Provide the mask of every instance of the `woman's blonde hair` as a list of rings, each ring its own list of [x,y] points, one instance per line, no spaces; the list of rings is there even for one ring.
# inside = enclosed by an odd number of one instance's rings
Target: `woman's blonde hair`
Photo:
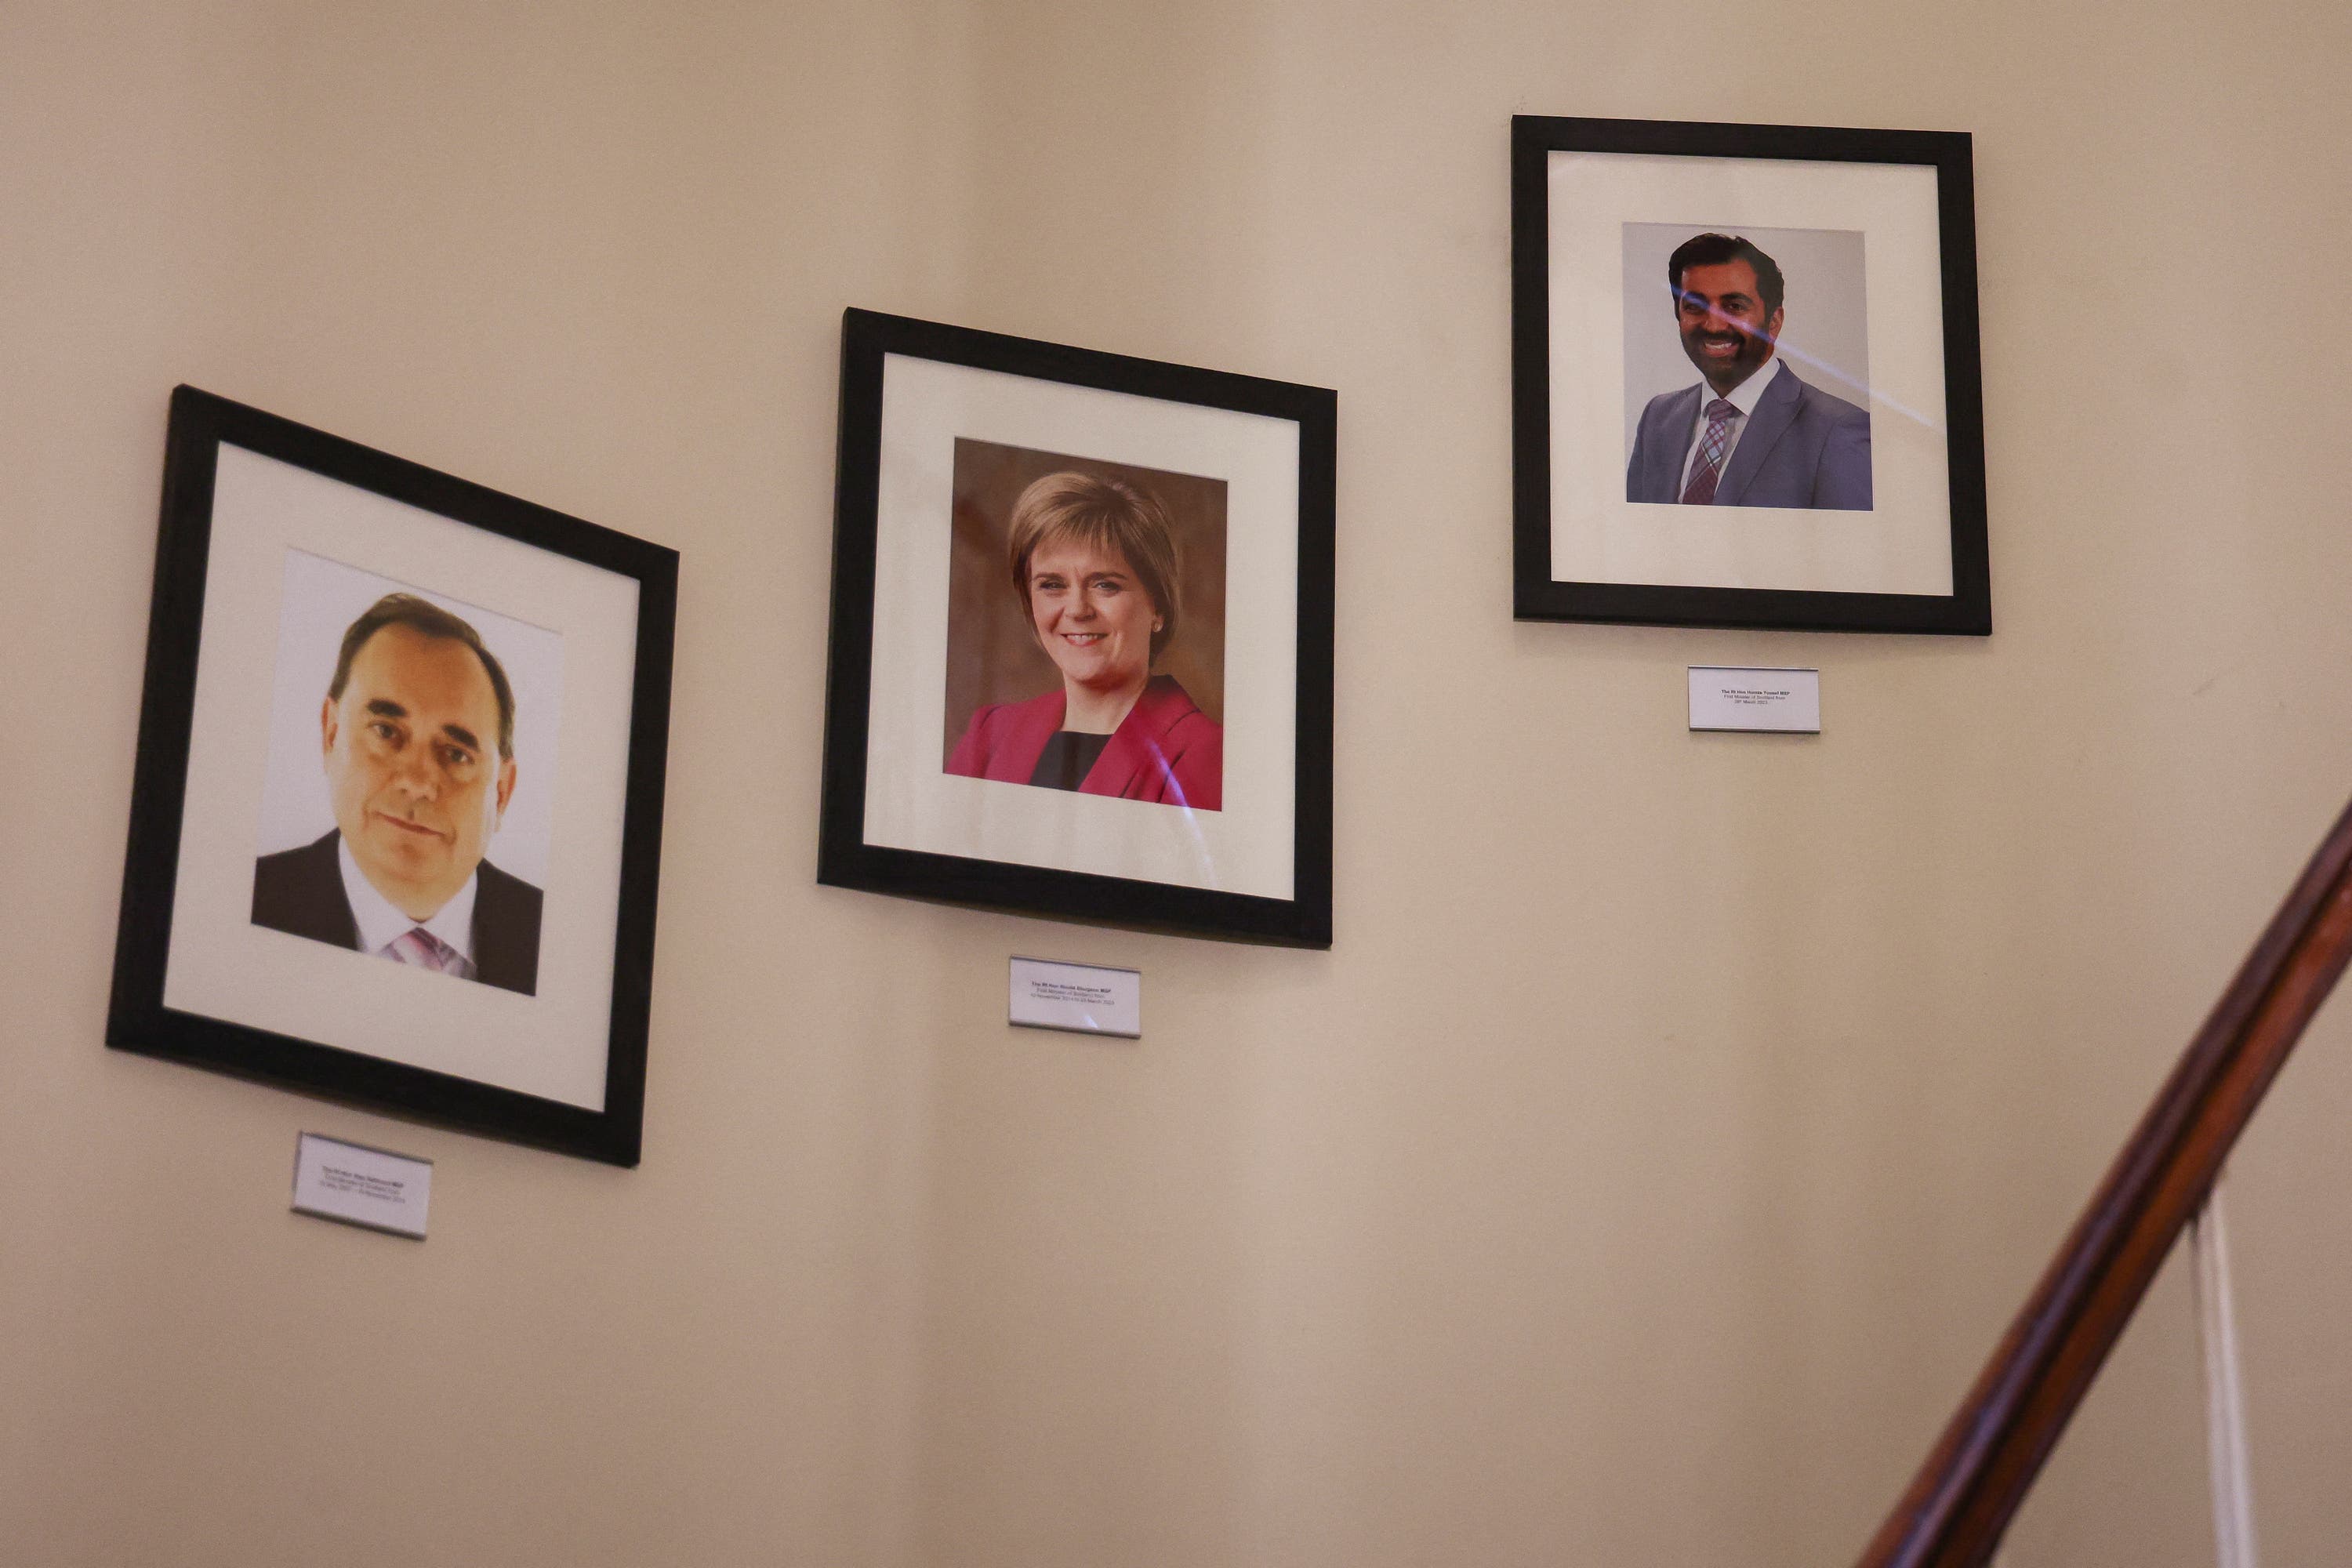
[[[1173,529],[1164,506],[1148,492],[1121,480],[1066,471],[1045,475],[1026,487],[1013,505],[1008,541],[1008,567],[1026,616],[1031,616],[1030,563],[1037,549],[1050,542],[1071,541],[1118,552],[1130,564],[1160,622],[1151,637],[1150,654],[1154,661],[1175,633],[1180,617],[1179,558]]]

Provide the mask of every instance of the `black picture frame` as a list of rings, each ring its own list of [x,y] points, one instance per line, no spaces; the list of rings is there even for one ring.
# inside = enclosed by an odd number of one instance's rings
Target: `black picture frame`
[[[1512,121],[1514,464],[1514,607],[1517,619],[1735,627],[1984,636],[1991,631],[1971,143],[1969,133],[1520,115]],[[1598,388],[1604,377],[1573,354],[1560,355],[1554,342],[1551,168],[1553,154],[1621,154],[1699,161],[1769,160],[1814,163],[1920,165],[1934,171],[1934,245],[1940,318],[1871,324],[1940,335],[1944,492],[1948,498],[1948,592],[1879,592],[1803,586],[1735,586],[1693,582],[1601,581],[1560,576],[1555,557],[1554,377],[1590,374]],[[1706,210],[1678,212],[1694,230],[1712,225]],[[1618,517],[1633,512],[1629,492]],[[1620,475],[1627,459],[1614,447]]]
[[[106,1042],[110,1047],[222,1071],[331,1100],[619,1165],[640,1161],[678,563],[675,552],[184,384],[173,391],[131,809]],[[634,655],[614,657],[612,684],[629,691],[625,734],[614,728],[605,744],[625,748],[625,803],[618,837],[617,889],[601,1107],[569,1103],[352,1048],[333,1038],[302,1037],[165,1004],[186,812],[208,590],[213,587],[215,474],[225,447],[237,447],[350,488],[635,581]],[[267,933],[303,951],[331,947]],[[441,986],[443,976],[413,976]]]
[[[1147,930],[1318,949],[1331,944],[1331,872],[1334,503],[1336,395],[1326,389],[1089,350],[851,308],[843,316],[836,506],[818,879],[827,885]],[[975,370],[1202,410],[1230,410],[1285,423],[1296,482],[1295,514],[1283,517],[1297,578],[1284,598],[1295,615],[1296,657],[1286,668],[1246,669],[1239,679],[1280,682],[1292,719],[1286,897],[869,841],[866,826],[876,678],[874,647],[883,475],[886,364],[893,360]],[[1055,792],[990,784],[1034,797]],[[927,772],[942,770],[935,752]]]

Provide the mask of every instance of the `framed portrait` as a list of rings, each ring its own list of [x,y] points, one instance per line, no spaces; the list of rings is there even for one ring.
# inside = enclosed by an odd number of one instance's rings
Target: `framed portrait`
[[[1970,142],[1966,133],[1515,116],[1513,123],[1515,612],[1519,618],[1799,629],[1988,635],[1990,624]]]
[[[1299,946],[1330,944],[1334,395],[1327,390],[1046,343],[851,309],[845,316],[831,640],[818,880],[822,883],[1088,921]]]
[[[173,394],[134,790],[107,1044],[620,1164],[639,1160],[677,567],[673,552],[184,385]]]

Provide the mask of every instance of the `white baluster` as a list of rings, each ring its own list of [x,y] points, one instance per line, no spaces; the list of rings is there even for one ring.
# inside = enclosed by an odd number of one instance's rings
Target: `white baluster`
[[[2229,1259],[2219,1180],[2191,1226],[2190,1236],[2204,1365],[2210,1482],[2219,1568],[2256,1568],[2249,1456]]]

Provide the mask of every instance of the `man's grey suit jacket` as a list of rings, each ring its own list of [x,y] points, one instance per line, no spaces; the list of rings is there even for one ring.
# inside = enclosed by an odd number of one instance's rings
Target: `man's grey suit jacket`
[[[1749,417],[1715,494],[1713,505],[1870,510],[1873,505],[1870,418],[1866,410],[1803,382],[1785,363]],[[1675,503],[1679,500],[1681,471],[1698,415],[1703,383],[1652,399],[1641,416],[1626,479],[1628,502]]]

